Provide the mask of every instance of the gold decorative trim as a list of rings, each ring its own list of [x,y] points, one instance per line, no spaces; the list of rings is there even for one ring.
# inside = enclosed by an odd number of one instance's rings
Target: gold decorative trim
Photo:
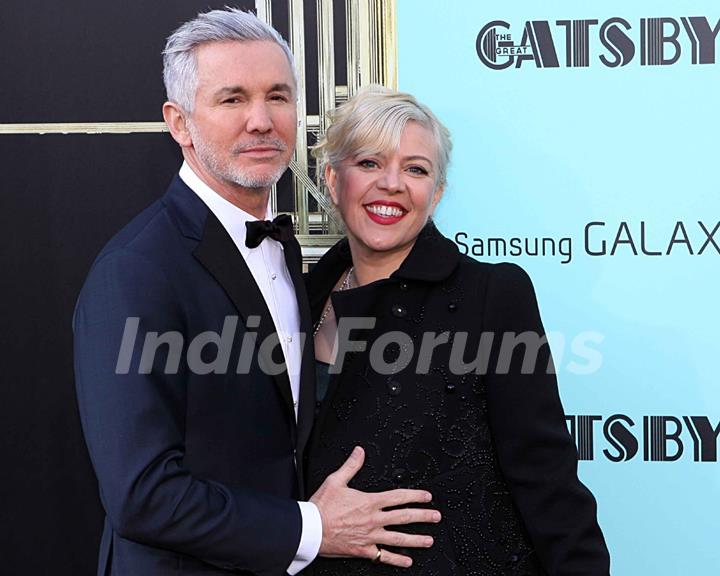
[[[256,14],[259,19],[264,21],[271,25],[272,25],[272,0],[256,0]]]
[[[384,21],[383,39],[384,49],[384,63],[386,71],[385,85],[395,90],[398,90],[398,49],[397,26],[397,7],[396,0],[385,0],[383,7]]]
[[[326,114],[368,84],[380,84],[397,89],[397,13],[396,0],[315,0],[317,17],[316,21],[318,68],[318,113],[309,115],[307,111],[306,84],[316,80],[306,77],[305,14],[305,0],[275,0],[286,4],[289,17],[289,44],[294,55],[299,78],[297,107],[298,127],[294,157],[290,164],[294,204],[291,210],[301,245],[319,249],[330,245],[338,239],[343,226],[329,199],[309,176],[311,162],[308,153],[310,145],[326,129]],[[347,53],[347,77],[342,79],[335,77],[335,46],[343,39],[335,37],[335,14],[338,4],[344,1],[346,14],[344,37]],[[256,14],[264,21],[272,23],[272,0],[255,0]],[[273,187],[271,198],[273,209],[277,212],[277,188]],[[314,256],[304,252],[306,261]]]
[[[30,123],[0,124],[0,134],[120,134],[145,133],[159,133],[168,132],[165,122],[97,122],[95,123]]]
[[[336,89],[334,43],[334,16],[332,0],[317,0],[318,63],[318,89],[319,102],[318,129],[321,134],[325,131],[327,118],[326,113],[336,107]]]
[[[302,246],[313,247],[328,248],[334,245],[338,241],[344,237],[341,235],[317,234],[319,235],[297,235],[296,237]]]
[[[295,160],[291,160],[289,166],[299,186],[303,188],[303,193],[308,192],[311,194],[330,220],[338,226],[342,225],[335,214],[333,205],[328,198],[315,184],[309,176],[306,169],[299,164]],[[307,236],[309,228],[309,216],[306,211],[305,230],[298,225],[298,234]],[[302,213],[298,213],[298,218],[302,218]]]
[[[297,118],[298,122],[294,160],[300,168],[299,172],[294,169],[295,209],[298,215],[297,224],[298,233],[302,235],[309,233],[308,215],[309,215],[307,194],[300,180],[300,174],[307,175],[308,171],[307,111],[306,106],[306,92],[305,31],[304,0],[289,0],[290,28],[290,44],[295,60],[298,76]]]

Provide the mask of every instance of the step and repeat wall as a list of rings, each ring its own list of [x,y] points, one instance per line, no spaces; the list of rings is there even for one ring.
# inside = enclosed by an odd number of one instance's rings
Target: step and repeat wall
[[[599,503],[599,518],[611,550],[614,575],[651,574],[658,576],[715,573],[720,567],[720,548],[717,543],[720,514],[720,468],[717,461],[720,426],[719,336],[720,316],[720,188],[716,163],[720,146],[720,12],[715,1],[672,2],[665,0],[585,2],[570,1],[492,3],[467,1],[443,3],[427,0],[398,0],[398,84],[428,104],[450,128],[455,143],[449,184],[435,220],[466,254],[488,261],[513,261],[524,267],[533,279],[554,355],[569,429],[577,442],[582,480],[592,489]]]
[[[161,53],[167,36],[178,24],[209,7],[222,7],[227,1],[167,0],[146,3],[100,2],[93,0],[1,0],[0,5],[0,227],[4,234],[0,249],[0,359],[0,573],[4,576],[89,576],[95,574],[103,518],[98,491],[81,432],[73,383],[71,319],[75,301],[88,269],[102,246],[130,219],[162,194],[182,161],[179,150],[168,134],[136,132],[133,122],[162,122],[161,107],[164,100]],[[75,123],[104,123],[89,134],[75,128]],[[253,9],[253,1],[232,3]]]
[[[452,131],[455,146],[449,185],[435,220],[465,253],[482,260],[519,262],[532,276],[552,345],[569,426],[579,448],[581,476],[598,498],[600,521],[611,549],[614,574],[713,574],[718,567],[720,393],[716,360],[720,355],[718,291],[720,254],[720,195],[716,163],[720,125],[720,9],[709,0],[680,3],[666,0],[594,3],[571,1],[492,3],[474,1],[396,0],[398,85],[431,106]],[[0,248],[3,379],[0,389],[0,572],[6,574],[94,575],[102,518],[97,488],[81,434],[74,393],[70,320],[77,294],[96,253],[122,225],[161,194],[181,162],[177,147],[166,133],[132,131],[131,123],[160,122],[163,97],[160,54],[168,33],[198,12],[224,6],[228,1],[176,0],[134,5],[83,0],[4,0],[0,8],[0,48],[5,56],[0,71],[0,224],[6,236]],[[39,126],[106,123],[94,133],[41,134]],[[273,21],[288,38],[289,1],[272,2]],[[305,0],[307,38],[317,19],[317,0]],[[308,82],[308,103],[317,108],[318,83]],[[344,19],[345,0],[334,2],[336,20]],[[256,1],[230,1],[232,5],[252,10]],[[318,78],[316,65],[308,64],[307,77]],[[348,55],[336,45],[337,63]]]

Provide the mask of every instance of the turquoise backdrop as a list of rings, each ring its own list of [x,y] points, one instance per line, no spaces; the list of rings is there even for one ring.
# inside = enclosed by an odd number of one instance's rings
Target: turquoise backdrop
[[[533,277],[546,328],[551,334],[563,402],[581,453],[580,475],[599,500],[599,519],[611,549],[613,574],[668,576],[720,573],[720,469],[717,458],[720,427],[720,389],[718,379],[720,308],[717,297],[720,280],[720,191],[717,162],[720,132],[720,8],[717,1],[620,0],[492,3],[472,1],[398,0],[398,86],[428,104],[449,128],[455,141],[449,184],[435,219],[443,232],[480,260],[519,262]]]

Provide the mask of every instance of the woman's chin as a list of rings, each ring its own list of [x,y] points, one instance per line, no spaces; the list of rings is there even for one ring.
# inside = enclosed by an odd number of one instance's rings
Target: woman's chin
[[[359,238],[361,244],[370,252],[383,253],[393,253],[402,250],[407,247],[408,244],[407,239],[395,234],[391,235],[387,234],[382,234],[384,235],[361,238]],[[410,243],[410,244],[414,243],[414,237]]]

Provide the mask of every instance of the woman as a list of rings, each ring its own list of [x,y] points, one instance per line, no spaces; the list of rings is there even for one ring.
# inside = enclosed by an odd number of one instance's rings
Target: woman
[[[336,110],[330,128],[314,151],[328,191],[348,234],[319,261],[307,278],[314,319],[320,403],[308,461],[308,483],[311,494],[358,444],[366,450],[366,463],[350,485],[366,492],[402,487],[425,488],[433,494],[432,507],[443,513],[440,525],[418,526],[416,531],[434,536],[434,546],[405,552],[414,559],[409,571],[385,565],[381,549],[376,563],[347,559],[320,559],[312,566],[317,575],[352,574],[608,575],[610,559],[597,521],[595,499],[577,478],[577,451],[568,433],[547,346],[542,344],[543,329],[529,276],[514,264],[483,264],[460,254],[454,243],[440,234],[430,218],[443,193],[451,145],[449,134],[431,112],[409,95],[372,87]],[[501,344],[506,333],[528,343],[514,347]]]

